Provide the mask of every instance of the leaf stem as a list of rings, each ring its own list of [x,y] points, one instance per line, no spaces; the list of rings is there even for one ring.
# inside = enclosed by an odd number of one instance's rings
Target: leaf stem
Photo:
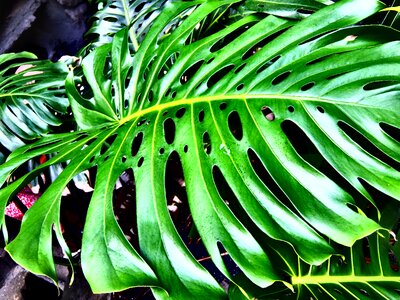
[[[125,1],[122,1],[124,12],[125,18],[127,21],[127,25],[129,28],[129,36],[133,45],[134,49],[134,50],[136,53],[139,47],[138,40],[137,42],[136,36],[133,29],[131,25],[131,19],[129,13],[128,0],[123,0]]]

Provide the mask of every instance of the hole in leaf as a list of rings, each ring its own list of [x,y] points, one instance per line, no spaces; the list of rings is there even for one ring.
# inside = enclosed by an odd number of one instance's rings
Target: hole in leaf
[[[325,113],[325,111],[323,107],[319,106],[317,106],[317,110],[321,113]]]
[[[400,171],[400,163],[396,161],[383,152],[369,140],[357,130],[352,127],[343,121],[338,121],[338,125],[348,137],[349,137],[363,149],[370,154],[388,165],[399,171]]]
[[[127,109],[128,109],[129,105],[129,101],[126,99],[124,102],[124,108]]]
[[[115,134],[107,138],[105,142],[103,144],[100,151],[100,155],[102,155],[111,147],[115,140],[117,136],[117,134]]]
[[[92,163],[94,162],[95,158],[95,156],[92,156],[89,162]]]
[[[277,85],[281,83],[286,79],[288,78],[291,72],[292,71],[287,71],[279,75],[272,80],[272,85]]]
[[[366,264],[371,264],[371,257],[369,241],[367,237],[364,237],[362,241],[362,245],[364,260]]]
[[[125,163],[127,159],[128,158],[124,155],[124,157],[123,155],[121,159],[122,163]]]
[[[269,121],[273,121],[275,118],[275,116],[271,109],[267,106],[263,106],[261,109],[261,111],[266,119]]]
[[[140,167],[141,167],[144,161],[144,157],[141,157],[138,161],[138,162],[137,166]]]
[[[105,21],[114,23],[118,21],[118,19],[114,17],[105,17],[103,20]]]
[[[175,130],[176,130],[174,121],[170,118],[169,118],[164,121],[164,134],[165,140],[167,143],[168,144],[172,144],[175,138]]]
[[[147,1],[143,2],[137,5],[134,10],[136,13],[140,12],[144,7],[145,6],[147,2],[145,2]]]
[[[208,88],[211,88],[234,68],[234,65],[229,65],[224,67],[211,76],[208,80],[207,83]]]
[[[291,113],[293,113],[295,110],[293,106],[288,106],[288,111]]]
[[[143,125],[144,124],[146,124],[147,120],[145,119],[140,120],[137,124],[137,127],[139,127]]]
[[[226,250],[222,244],[222,242],[218,241],[217,244],[219,252],[224,263],[226,267],[230,272],[232,276],[234,276],[238,274],[240,270],[238,266],[236,264],[232,259],[229,254]]]
[[[185,145],[184,148],[184,152],[187,153],[188,151],[188,145]]]
[[[177,114],[175,114],[177,118],[182,118],[184,115],[186,111],[186,108],[181,108],[175,113]]]
[[[344,72],[342,73],[334,74],[327,77],[325,78],[328,80],[332,80],[348,73],[349,72]]]
[[[151,102],[152,102],[154,95],[153,90],[150,90],[148,94],[148,101]]]
[[[173,93],[172,91],[171,98],[174,99],[176,97],[177,93],[175,90]]]
[[[247,59],[258,52],[259,51],[266,45],[270,43],[272,41],[277,37],[284,33],[287,29],[288,28],[285,28],[266,37],[254,45],[242,55],[242,60],[246,60]]]
[[[165,149],[164,148],[160,148],[159,152],[160,154],[164,154],[165,153]]]
[[[135,182],[133,170],[129,168],[120,175],[118,180],[115,186],[113,196],[113,209],[117,223],[118,223],[125,236],[130,243],[137,251],[139,250],[138,233],[136,218],[132,218],[132,216],[136,216],[136,201]]]
[[[128,71],[127,74],[125,81],[125,89],[128,89],[129,88],[130,80],[132,77],[133,71],[133,67],[131,66]]]
[[[247,30],[248,30],[249,26],[251,26],[255,23],[244,25],[236,29],[235,30],[219,40],[214,44],[211,46],[210,51],[212,53],[213,53],[223,48],[237,38],[243,33]]]
[[[132,143],[131,153],[132,157],[136,156],[139,150],[143,140],[143,133],[141,132],[139,132],[135,137]]]
[[[260,67],[257,69],[256,73],[258,74],[262,72],[268,68],[270,66],[281,58],[281,56],[279,55],[275,57],[269,61],[265,63]]]
[[[244,84],[242,83],[238,85],[236,89],[238,91],[242,90],[244,88]]]
[[[199,118],[198,116],[199,122],[203,122],[205,114],[204,110],[201,110],[199,114]]]
[[[171,92],[171,88],[168,88],[168,89],[165,94],[165,97],[168,97]]]
[[[237,111],[233,111],[229,114],[228,121],[228,125],[231,132],[234,137],[239,141],[243,138],[243,131],[242,124],[240,118],[240,117]]]
[[[239,66],[239,67],[234,70],[234,73],[237,74],[246,66],[246,63],[243,63],[243,64]]]
[[[399,142],[400,142],[400,129],[389,124],[381,122],[379,124],[382,130],[391,137]]]
[[[311,83],[308,83],[301,87],[302,92],[303,91],[307,91],[311,89],[315,84],[314,82],[309,82]]]
[[[300,8],[296,10],[299,14],[313,14],[314,12],[314,11],[310,9]]]
[[[211,142],[210,137],[208,133],[209,132],[205,132],[203,135],[203,147],[206,154],[210,154],[211,152]]]
[[[221,103],[219,107],[221,111],[225,110],[227,108],[227,104],[224,102],[222,103]]]
[[[205,60],[202,60],[195,63],[186,70],[182,75],[180,79],[180,82],[182,85],[189,81],[196,73],[200,68],[202,65],[204,61]]]
[[[272,177],[269,172],[265,167],[259,157],[254,151],[253,149],[249,148],[247,153],[252,167],[259,178],[274,196],[281,202],[287,206],[291,211],[296,211],[294,207],[291,202],[278,185]]]
[[[206,63],[207,64],[209,64],[214,61],[215,57],[211,57]]]
[[[363,89],[366,91],[374,90],[377,89],[387,87],[398,84],[400,82],[396,81],[375,81],[377,82],[372,82],[365,85],[364,85]]]

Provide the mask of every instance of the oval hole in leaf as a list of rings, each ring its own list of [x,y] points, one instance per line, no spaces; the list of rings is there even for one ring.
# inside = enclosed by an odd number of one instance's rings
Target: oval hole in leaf
[[[143,133],[141,132],[139,132],[135,137],[132,143],[131,152],[132,157],[136,156],[139,150],[143,140]]]
[[[240,119],[240,117],[237,111],[233,111],[229,114],[228,119],[228,125],[231,132],[234,137],[239,141],[241,141],[243,137],[243,132],[242,123]]]
[[[379,123],[379,124],[382,130],[391,137],[399,142],[400,142],[400,129],[389,124],[382,122]]]
[[[175,122],[170,118],[169,118],[165,120],[163,126],[164,124],[164,137],[167,144],[172,144],[175,138],[175,130],[176,130],[175,126]]]
[[[188,151],[188,145],[185,145],[184,148],[184,152],[187,153]]]
[[[244,63],[238,67],[234,70],[234,73],[237,74],[246,66],[246,63]]]
[[[277,85],[281,83],[288,78],[291,73],[291,71],[287,71],[279,75],[272,80],[272,85]]]
[[[130,79],[132,78],[133,71],[133,67],[132,65],[129,69],[125,78],[125,89],[128,89],[130,83]]]
[[[210,51],[212,53],[213,53],[221,49],[230,43],[237,38],[243,33],[248,30],[248,28],[255,24],[255,22],[251,23],[249,23],[240,27],[236,29],[232,32],[223,37],[211,46]]]
[[[361,133],[343,121],[338,121],[338,125],[343,132],[352,140],[368,153],[376,158],[381,161],[392,167],[398,171],[400,171],[400,163],[395,160],[383,152]]]
[[[398,84],[399,84],[399,81],[376,81],[367,84],[363,86],[363,90],[368,91],[383,88]]]
[[[303,91],[307,91],[314,87],[315,83],[316,82],[311,82],[309,83],[308,83],[302,86],[301,89]]]
[[[198,115],[199,122],[203,122],[205,115],[204,109],[203,111],[202,109],[199,113],[199,117]]]
[[[138,161],[138,162],[137,166],[140,167],[141,167],[144,161],[144,157],[141,157]]]
[[[296,10],[298,13],[303,14],[310,14],[314,13],[314,10],[302,8],[300,8]]]
[[[242,83],[238,85],[236,89],[238,91],[242,90],[244,88],[244,84]]]
[[[196,73],[200,68],[204,62],[204,60],[202,60],[197,62],[192,65],[184,72],[180,78],[180,83],[183,85],[191,79]]]
[[[102,155],[111,147],[115,140],[118,134],[114,134],[112,135],[106,139],[106,140],[102,145],[100,152],[100,155]]]
[[[222,102],[224,103],[221,103],[219,107],[221,111],[225,110],[227,107],[227,106],[226,102]]]
[[[293,106],[288,106],[288,111],[291,113],[293,113],[295,110]]]
[[[175,113],[177,114],[175,114],[177,118],[182,118],[184,115],[186,111],[186,108],[181,108]]]
[[[207,82],[207,87],[210,88],[211,88],[226,75],[234,68],[234,65],[229,65],[224,67],[218,71],[209,78]]]
[[[140,12],[144,7],[145,6],[147,2],[145,1],[141,3],[136,6],[134,10],[136,13]]]
[[[259,51],[266,45],[268,44],[272,41],[277,37],[284,33],[288,28],[286,28],[281,30],[280,30],[264,38],[260,41],[254,45],[242,55],[242,60],[246,60],[247,59],[258,52]]]
[[[270,66],[281,58],[281,55],[279,55],[275,57],[269,61],[263,64],[262,66],[257,69],[256,73],[258,74],[262,72],[268,68]]]
[[[112,17],[108,16],[110,17],[105,17],[103,20],[105,21],[114,23],[118,21],[118,19],[114,17]]]
[[[271,109],[267,106],[263,106],[261,109],[261,111],[266,119],[269,121],[273,121],[275,118],[275,116]]]
[[[203,135],[203,147],[206,154],[210,154],[212,149],[211,146],[211,142],[210,137],[208,133],[209,132],[205,132]]]
[[[169,212],[177,230],[181,237],[185,240],[188,228],[184,228],[180,225],[185,223],[190,214],[185,186],[185,182],[181,160],[178,153],[174,150],[169,156],[167,160],[166,168],[165,173],[165,180],[166,202]]]
[[[319,106],[317,106],[317,110],[321,113],[325,113],[325,111],[323,107]]]

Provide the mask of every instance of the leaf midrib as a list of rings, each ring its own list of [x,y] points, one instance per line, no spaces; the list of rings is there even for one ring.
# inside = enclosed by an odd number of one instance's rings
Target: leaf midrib
[[[358,276],[353,274],[351,275],[337,275],[339,276],[326,275],[312,276],[314,275],[298,276],[292,276],[291,281],[293,285],[306,285],[327,284],[353,283],[362,283],[367,284],[373,282],[400,282],[400,277],[396,276],[386,276],[382,275],[372,276]]]
[[[336,105],[346,105],[358,107],[369,108],[373,106],[367,105],[356,102],[345,102],[337,101],[330,99],[326,99],[319,97],[301,96],[274,94],[233,94],[231,95],[224,95],[202,96],[190,98],[181,99],[161,104],[157,104],[147,108],[139,110],[130,115],[123,118],[119,120],[119,124],[121,125],[134,119],[151,113],[161,111],[168,108],[181,106],[182,105],[191,105],[195,103],[202,103],[200,102],[209,103],[214,101],[235,100],[263,99],[291,100],[302,102],[308,101],[312,102],[316,101],[317,102],[328,103]]]

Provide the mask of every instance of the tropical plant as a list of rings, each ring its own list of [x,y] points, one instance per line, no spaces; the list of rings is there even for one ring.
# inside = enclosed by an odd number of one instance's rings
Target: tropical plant
[[[116,291],[138,286],[150,286],[156,298],[190,299],[227,298],[225,292],[187,248],[173,223],[166,204],[168,166],[173,159],[180,166],[192,219],[198,233],[213,262],[223,275],[233,282],[230,291],[232,297],[253,296],[252,289],[258,287],[265,294],[272,285],[297,290],[299,296],[309,293],[312,297],[359,298],[363,291],[391,299],[400,285],[390,264],[388,232],[396,221],[400,197],[400,145],[398,141],[400,124],[399,79],[400,46],[398,32],[391,27],[358,23],[385,8],[381,2],[374,0],[345,0],[326,6],[300,21],[281,17],[255,9],[252,1],[225,0],[219,1],[181,1],[131,1],[131,7],[152,8],[156,2],[162,7],[146,26],[146,31],[142,38],[136,39],[137,30],[123,29],[113,35],[112,43],[105,43],[94,49],[82,61],[84,92],[78,91],[76,74],[71,71],[66,79],[66,89],[78,131],[44,136],[35,143],[16,149],[0,168],[0,208],[4,208],[23,187],[51,166],[61,164],[66,167],[25,215],[18,236],[5,247],[14,260],[32,272],[46,275],[57,281],[52,252],[52,233],[71,260],[71,255],[60,228],[60,206],[63,190],[74,177],[86,170],[95,170],[94,189],[86,220],[82,243],[82,268],[93,290],[98,293]],[[118,224],[113,211],[113,195],[116,182],[125,172],[132,173],[137,211],[136,215],[138,247],[134,248],[127,240]],[[24,176],[14,178],[13,173],[26,162],[45,153],[51,158]],[[371,264],[366,267],[360,261],[365,258],[362,239],[368,236]],[[228,254],[240,272],[234,275],[223,260]],[[388,204],[395,217],[386,223],[383,212]],[[347,269],[339,268],[339,260],[347,257]],[[0,216],[0,223],[5,233],[4,216]]]

